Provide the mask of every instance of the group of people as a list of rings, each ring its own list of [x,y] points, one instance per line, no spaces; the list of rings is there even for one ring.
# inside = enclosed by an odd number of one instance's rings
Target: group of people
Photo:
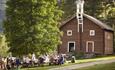
[[[64,64],[65,59],[63,55],[45,55],[39,56],[37,59],[35,55],[35,54],[31,54],[33,55],[31,57],[27,56],[23,56],[22,60],[20,57],[20,59],[15,57],[2,57],[4,58],[0,57],[0,70],[10,70],[17,69],[18,70],[19,67],[26,67],[37,66],[41,66],[45,64],[46,63],[50,65],[59,65]]]
[[[65,57],[62,55],[45,55],[39,56],[37,59],[33,53],[33,55],[31,59],[29,57],[25,57],[23,58],[23,62],[24,66],[28,67],[31,66],[36,66],[34,65],[39,66],[41,66],[45,64],[45,63],[51,65],[59,65],[64,64],[65,60]]]
[[[65,60],[65,57],[62,55],[54,55],[56,56],[51,56],[50,59],[49,65],[59,65],[64,64]]]
[[[17,70],[20,64],[20,62],[19,58],[11,57],[2,57],[4,58],[0,57],[0,70],[14,70],[12,69],[17,68]]]

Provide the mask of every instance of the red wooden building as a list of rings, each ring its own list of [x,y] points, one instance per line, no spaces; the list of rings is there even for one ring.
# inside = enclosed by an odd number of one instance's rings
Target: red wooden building
[[[63,36],[61,37],[62,43],[59,47],[58,50],[59,53],[67,54],[66,53],[75,51],[76,52],[92,53],[99,54],[112,54],[113,52],[113,29],[104,23],[103,23],[95,18],[86,14],[83,14],[83,28],[78,23],[76,17],[76,15],[74,15],[70,18],[63,22],[62,23],[61,27],[60,28],[61,31],[63,31]],[[78,24],[79,26],[79,27],[78,29]],[[84,30],[82,31],[79,30]]]

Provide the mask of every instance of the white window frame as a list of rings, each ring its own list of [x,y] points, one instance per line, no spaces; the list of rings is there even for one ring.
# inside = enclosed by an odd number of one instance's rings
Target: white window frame
[[[67,36],[72,36],[72,30],[67,30]],[[70,33],[70,34],[69,35],[69,33]]]
[[[91,35],[89,36],[95,36],[95,30],[90,30],[89,34]]]
[[[75,41],[69,41],[68,44],[67,52],[69,52],[69,43],[74,43],[74,51],[75,49]]]
[[[87,41],[86,44],[86,52],[90,52],[88,50],[89,46],[87,45],[90,43],[92,43],[92,52],[96,51],[95,50],[94,43],[94,41]]]

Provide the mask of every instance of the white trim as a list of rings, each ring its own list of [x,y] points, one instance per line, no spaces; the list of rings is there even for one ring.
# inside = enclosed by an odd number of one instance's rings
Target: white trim
[[[83,23],[82,25],[82,33],[83,31]]]
[[[75,49],[75,41],[68,41],[67,53],[68,51],[69,53],[69,43],[74,43],[74,51]]]
[[[83,10],[84,6],[84,0],[80,1],[82,0],[77,0],[76,3],[76,16],[78,23],[78,33],[80,30],[80,24],[82,24],[82,33],[83,31],[83,18],[84,8]],[[81,21],[81,22],[80,23],[80,21]]]
[[[81,25],[82,31],[83,33],[83,23],[81,24],[78,24],[78,32],[80,32],[80,25]],[[79,22],[78,21],[78,23],[79,23]]]
[[[94,52],[94,41],[87,41],[86,44],[86,52],[88,52],[88,47],[89,49],[88,43],[92,43],[92,52]]]
[[[95,36],[95,30],[90,30],[90,36]]]
[[[72,30],[67,30],[67,36],[72,36]],[[70,35],[69,33],[70,31]]]
[[[78,23],[78,31],[79,33],[79,28],[80,28]]]

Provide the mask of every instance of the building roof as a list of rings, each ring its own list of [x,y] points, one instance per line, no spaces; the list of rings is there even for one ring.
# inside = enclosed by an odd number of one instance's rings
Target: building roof
[[[83,16],[90,20],[99,26],[103,29],[104,29],[112,31],[114,30],[109,26],[97,19],[89,15],[85,14],[83,14]],[[74,15],[61,23],[61,27],[71,20],[76,17],[75,13]]]

